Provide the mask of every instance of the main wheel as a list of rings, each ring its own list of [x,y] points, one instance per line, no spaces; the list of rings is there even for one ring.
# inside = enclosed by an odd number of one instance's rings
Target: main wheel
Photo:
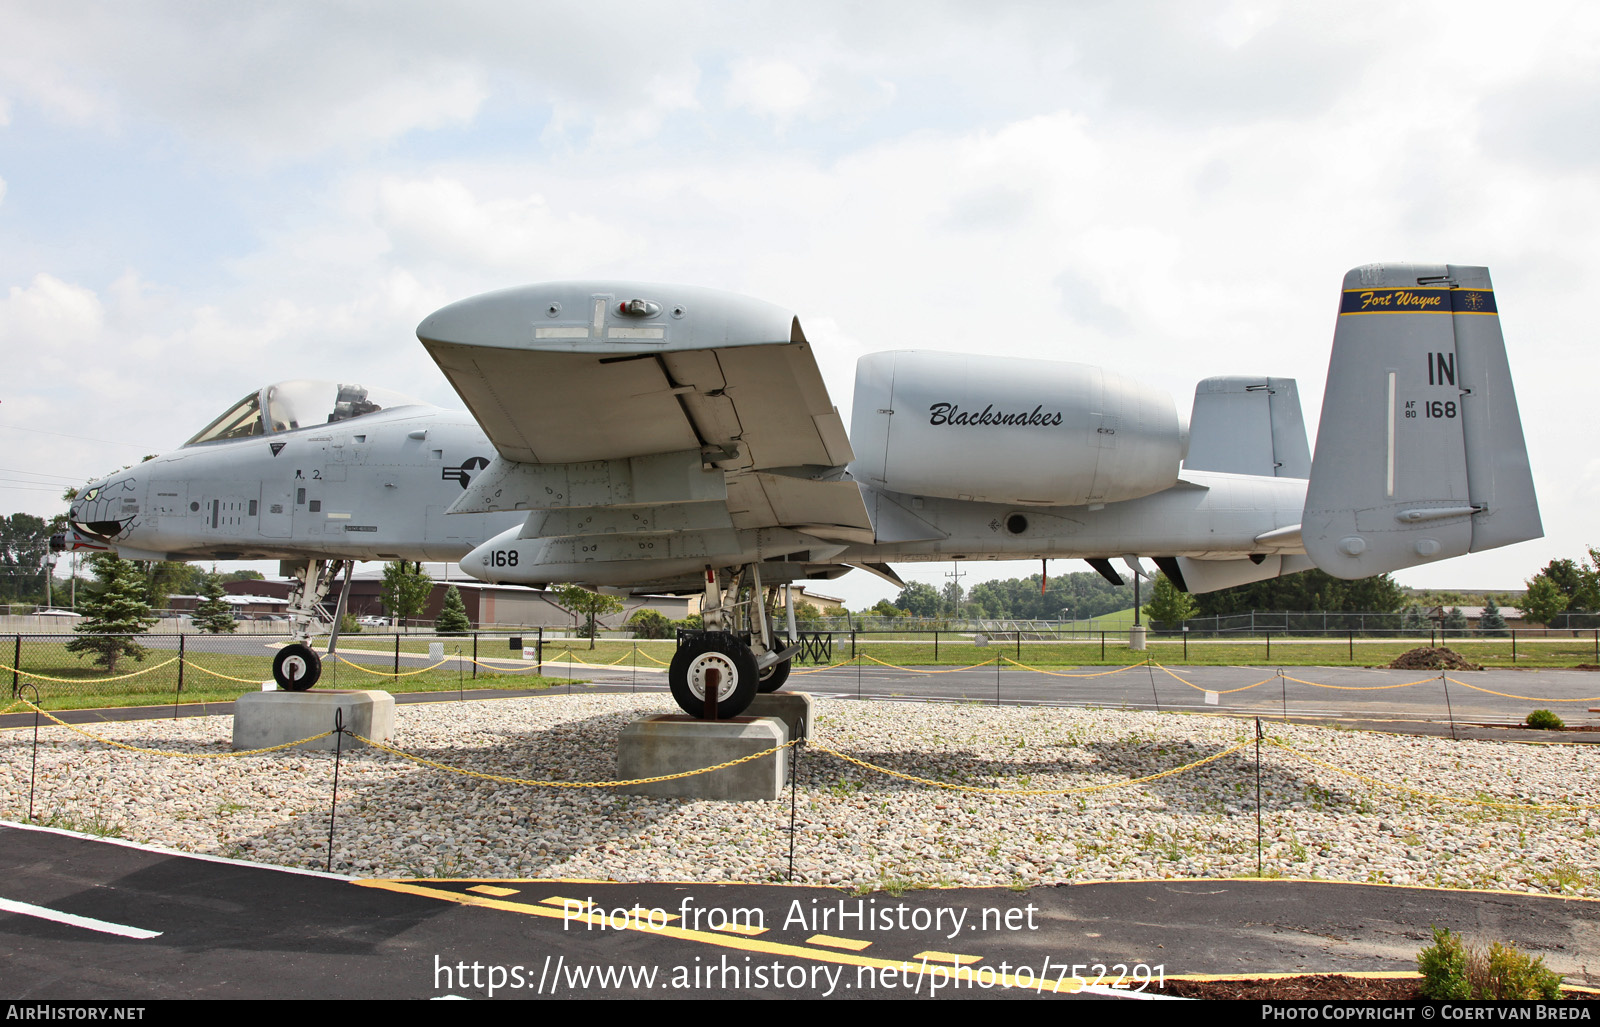
[[[758,692],[765,694],[775,692],[782,688],[790,673],[792,660],[784,660],[770,666],[764,670],[760,671],[757,687]]]
[[[308,691],[320,678],[321,662],[319,655],[308,646],[301,643],[292,643],[279,650],[273,661],[273,676],[280,688],[289,691]]]
[[[692,717],[703,718],[705,713],[704,701],[709,680],[717,678],[717,719],[729,719],[740,715],[748,706],[756,694],[758,675],[755,658],[748,647],[736,641],[706,638],[686,643],[680,646],[669,667],[669,684],[674,698],[682,709]]]

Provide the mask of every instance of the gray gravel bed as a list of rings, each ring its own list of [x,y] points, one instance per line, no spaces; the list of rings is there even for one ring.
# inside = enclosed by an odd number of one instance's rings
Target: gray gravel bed
[[[1251,721],[1146,712],[819,700],[816,742],[898,772],[965,786],[1016,791],[1118,787],[1053,796],[951,791],[880,774],[811,749],[800,758],[795,880],[848,886],[1011,885],[1118,879],[1254,876],[1258,868],[1254,747],[1181,773],[1130,786],[1129,780],[1200,761],[1251,737]],[[1377,781],[1440,795],[1518,803],[1600,805],[1600,747],[1504,744],[1269,724],[1268,739],[1370,780],[1340,774],[1269,745],[1262,747],[1262,861],[1265,875],[1600,896],[1600,809],[1533,811],[1443,802],[1381,787]],[[345,754],[341,767],[334,870],[379,877],[541,877],[652,880],[766,881],[787,879],[789,801],[720,802],[621,796],[604,789],[538,788],[468,777],[365,750]],[[314,752],[199,759],[130,753],[52,726],[41,735],[35,810],[40,821],[192,851],[319,869],[326,863],[333,756]],[[397,707],[397,746],[461,770],[537,780],[588,781],[613,779],[615,742],[625,724],[641,714],[673,711],[662,695],[539,696]],[[193,753],[228,753],[230,717],[97,725],[96,733],[127,744]],[[27,809],[31,731],[0,731],[0,818],[23,820]]]

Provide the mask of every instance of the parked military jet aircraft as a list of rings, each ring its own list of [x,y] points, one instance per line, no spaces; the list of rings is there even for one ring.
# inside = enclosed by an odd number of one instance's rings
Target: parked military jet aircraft
[[[705,630],[682,637],[668,679],[679,705],[700,716],[710,695],[721,718],[739,714],[758,690],[781,686],[793,651],[773,628],[774,586],[863,568],[898,582],[887,561],[1080,557],[1120,584],[1109,560],[1148,557],[1180,588],[1199,593],[1312,568],[1351,579],[1539,537],[1542,530],[1490,279],[1484,267],[1397,264],[1357,267],[1344,278],[1315,458],[1309,452],[1294,381],[1262,376],[1202,380],[1186,425],[1168,396],[1116,373],[1080,364],[926,352],[875,353],[858,362],[851,433],[847,436],[795,315],[759,301],[706,289],[634,283],[578,282],[515,288],[459,301],[425,318],[417,333],[471,412],[471,418],[340,389],[325,420],[322,402],[279,413],[274,385],[248,398],[178,451],[95,485],[72,509],[79,532],[156,556],[300,558],[308,591],[331,559],[439,557],[468,548],[461,569],[487,582],[573,582],[626,592],[703,591]]]

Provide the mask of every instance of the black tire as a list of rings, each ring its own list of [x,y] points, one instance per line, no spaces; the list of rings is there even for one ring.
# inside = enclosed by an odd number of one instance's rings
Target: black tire
[[[781,689],[785,683],[790,673],[792,660],[784,660],[769,667],[765,670],[760,672],[757,687],[758,692],[764,694],[775,692]]]
[[[292,643],[279,650],[273,661],[273,676],[280,688],[287,691],[306,691],[313,687],[320,678],[321,664],[320,656],[308,646],[301,643]]]
[[[669,667],[669,685],[676,703],[690,716],[703,719],[705,711],[703,698],[704,688],[701,677],[704,671],[714,668],[720,672],[723,682],[718,690],[717,719],[730,719],[743,713],[756,694],[758,679],[755,657],[748,647],[737,641],[711,638],[704,638],[680,645]],[[731,692],[727,681],[732,678]]]

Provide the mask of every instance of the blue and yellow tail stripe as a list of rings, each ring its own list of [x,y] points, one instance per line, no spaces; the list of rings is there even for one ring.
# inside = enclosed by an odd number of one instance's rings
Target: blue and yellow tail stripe
[[[1442,313],[1472,315],[1496,315],[1497,311],[1493,290],[1489,289],[1463,288],[1359,288],[1343,290],[1339,315],[1423,313]]]

